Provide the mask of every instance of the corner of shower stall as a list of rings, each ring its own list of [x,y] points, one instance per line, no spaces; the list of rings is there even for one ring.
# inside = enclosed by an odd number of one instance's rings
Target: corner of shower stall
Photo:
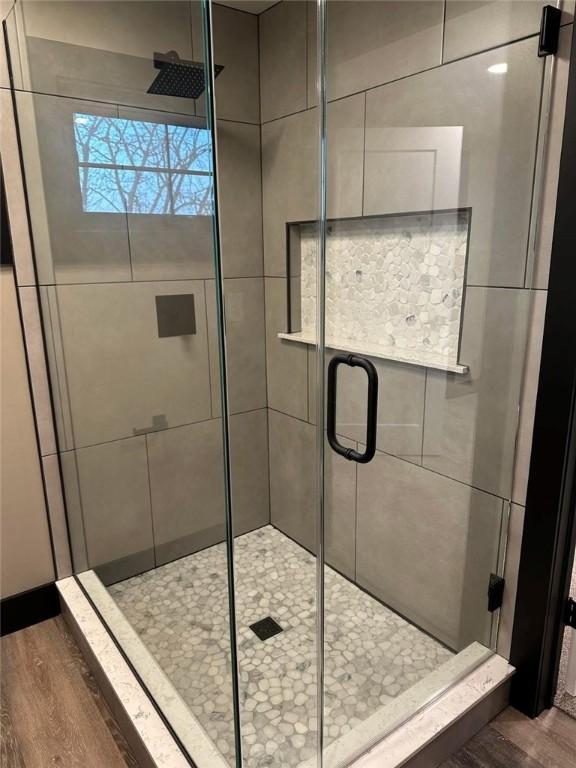
[[[508,662],[545,292],[570,24],[561,25],[558,57],[537,57],[540,9],[528,2],[491,4],[356,2],[289,0],[251,4],[180,0],[17,1],[3,23],[7,53],[0,86],[16,166],[23,177],[30,237],[27,250],[15,248],[20,289],[35,303],[37,340],[26,343],[47,364],[48,422],[56,438],[40,450],[55,471],[53,508],[63,509],[56,546],[71,552],[72,566],[58,569],[64,608],[125,724],[138,734],[143,764],[299,768],[404,764],[453,723],[461,723],[478,706],[486,719],[503,705],[512,670]]]

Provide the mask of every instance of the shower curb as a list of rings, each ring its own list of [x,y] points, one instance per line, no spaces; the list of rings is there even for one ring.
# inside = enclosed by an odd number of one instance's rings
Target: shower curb
[[[429,705],[381,741],[352,764],[356,768],[433,768],[447,759],[503,710],[509,703],[510,685],[515,669],[502,656],[494,655]]]
[[[360,768],[433,768],[448,757],[508,705],[511,678],[515,670],[504,658],[494,655],[390,734],[349,765]],[[190,768],[191,763],[156,709],[139,680],[109,634],[104,624],[73,576],[57,582],[63,613],[122,731],[142,768]]]
[[[141,768],[190,768],[191,763],[187,759],[128,664],[112,639],[101,620],[82,591],[74,576],[57,582],[63,615],[75,638],[124,736],[128,742]]]

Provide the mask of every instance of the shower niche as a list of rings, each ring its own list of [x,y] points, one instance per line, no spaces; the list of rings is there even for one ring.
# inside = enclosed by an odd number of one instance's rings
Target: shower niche
[[[328,220],[326,237],[326,344],[332,348],[459,373],[468,372],[459,359],[471,215],[470,207],[450,210],[392,214]],[[278,334],[282,339],[309,344],[316,344],[316,318],[318,231],[316,222],[292,222],[287,224],[288,314],[288,332]]]

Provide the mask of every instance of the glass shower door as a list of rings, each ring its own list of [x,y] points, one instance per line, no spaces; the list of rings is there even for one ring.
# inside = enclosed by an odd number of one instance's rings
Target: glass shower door
[[[313,388],[309,377],[316,351],[282,337],[290,330],[291,284],[297,277],[286,266],[287,221],[306,221],[308,237],[318,240],[320,112],[304,78],[297,95],[289,89],[295,75],[306,72],[306,27],[316,12],[315,3],[286,2],[257,16],[209,2],[203,3],[205,30],[212,59],[213,91],[208,93],[205,106],[217,146],[216,170],[221,278],[217,280],[212,300],[222,302],[226,376],[226,419],[229,441],[239,719],[236,765],[294,767],[317,759],[319,741],[317,659],[319,614],[317,541],[319,516],[315,425],[310,400]]]
[[[302,335],[324,339],[326,358],[322,386],[326,389],[324,464],[324,554],[323,737],[325,766],[343,765],[491,654],[496,647],[506,533],[510,508],[519,496],[514,485],[517,424],[530,311],[541,133],[540,102],[547,97],[544,60],[538,57],[539,11],[529,3],[494,3],[479,9],[468,3],[325,2],[325,45],[319,56],[325,83],[326,157],[323,166],[327,215],[324,253],[308,235],[305,224],[290,226],[289,260],[297,265]],[[316,310],[307,300],[318,271],[325,295],[321,334],[315,328]],[[510,13],[525,26],[527,39],[517,40]]]

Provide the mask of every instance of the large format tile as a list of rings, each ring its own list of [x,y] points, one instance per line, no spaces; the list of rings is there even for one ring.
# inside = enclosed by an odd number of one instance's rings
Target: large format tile
[[[490,573],[496,569],[502,510],[502,500],[396,458],[378,452],[372,462],[358,467],[357,581],[392,608],[454,649],[460,650],[475,640],[487,644],[490,636],[490,615],[487,610],[487,591]]]
[[[279,3],[261,16],[259,23],[260,49],[260,89],[262,122],[264,122],[305,109],[307,105],[307,30],[306,26],[307,10],[307,3],[299,0]]]
[[[253,412],[233,415],[230,420],[230,448],[232,507],[234,536],[238,536],[270,522],[269,454],[268,445],[268,409],[261,409]]]
[[[170,427],[211,418],[207,333],[203,282],[195,281],[171,281],[164,283],[138,283],[62,286],[57,287],[57,300],[75,447],[107,441],[164,426]],[[194,334],[159,338],[156,296],[194,295],[196,330]]]
[[[222,456],[222,427],[220,419],[216,419],[147,435],[152,509],[157,562],[160,564],[224,540],[225,535],[224,479]]]
[[[208,170],[211,166],[212,139],[204,118],[166,112],[120,107],[118,113],[118,134],[123,130],[127,138],[125,144],[118,142],[116,150],[120,156],[126,145],[127,165],[154,167],[161,169],[142,173],[139,181],[128,187],[125,209],[128,231],[131,269],[134,280],[162,280],[211,278],[214,274],[213,235],[212,216],[214,207],[211,176],[196,177],[180,171]],[[153,198],[145,188],[148,183],[162,201],[157,208],[152,204]],[[207,179],[208,184],[197,188],[192,182]]]
[[[318,109],[314,109],[262,126],[263,214],[265,275],[286,275],[286,223],[292,221],[308,221],[317,218],[319,201],[318,172],[319,142]],[[364,127],[364,95],[360,94],[327,105],[327,211],[330,218],[357,216],[362,214],[362,202]]]
[[[261,178],[260,127],[220,120],[218,124],[218,179],[222,256],[224,276],[229,277],[262,276],[263,272],[262,233],[262,199]]]
[[[225,300],[227,367],[227,378],[230,412],[247,411],[266,407],[267,400],[266,383],[266,356],[264,290],[264,278],[243,278],[241,279],[226,279],[224,284]],[[220,362],[217,329],[215,285],[213,281],[206,281],[212,397],[212,417],[220,416]]]
[[[441,61],[443,14],[443,3],[439,0],[380,2],[369,0],[331,0],[327,5],[327,41],[326,82],[328,99],[334,99],[389,82],[438,65]],[[315,13],[313,7],[309,15],[308,80],[309,105],[317,103],[316,91],[317,54]]]
[[[536,39],[529,40],[476,56],[375,89],[367,93],[366,162],[364,214],[390,213],[408,210],[468,206],[472,207],[467,282],[476,285],[523,286],[524,279],[540,101],[542,62],[536,55]],[[423,166],[423,160],[432,157],[447,164],[439,185],[435,183],[434,171]],[[456,126],[462,130],[462,149],[453,141],[445,148],[442,142],[442,133],[453,132]],[[507,72],[489,72],[490,66],[503,63],[507,64]]]
[[[324,559],[327,564],[355,582],[356,576],[357,477],[358,464],[334,453],[326,442],[325,447],[324,504]],[[340,442],[347,447],[358,448],[356,443],[341,437]]]
[[[365,98],[365,94],[359,94],[328,104],[327,111],[327,218],[362,216],[362,207],[364,160]]]
[[[278,338],[278,333],[287,331],[287,286],[285,278],[265,278],[266,309],[266,354],[268,407],[304,420],[308,419],[307,391],[308,387],[308,351],[306,346]]]
[[[318,518],[318,506],[315,502],[317,491],[315,483],[316,430],[314,426],[276,411],[269,409],[270,499],[270,515],[271,523],[309,550],[315,550],[316,545]]]
[[[557,191],[561,156],[571,51],[573,25],[561,27],[558,50],[555,59],[555,70],[551,94],[551,104],[542,180],[541,195],[538,212],[538,227],[536,235],[536,262],[527,269],[525,287],[547,288],[555,218]]]
[[[319,139],[319,109],[313,109],[272,122],[262,126],[262,181],[263,203],[264,268],[267,276],[286,275],[286,223],[292,221],[306,221],[316,219],[318,215],[319,194],[318,185]]]
[[[531,296],[530,320],[521,396],[519,406],[520,410],[515,455],[512,494],[512,500],[525,506],[529,474],[535,413],[539,379],[540,365],[547,299],[547,291],[532,291]]]
[[[461,375],[428,371],[426,395],[423,464],[431,469],[505,498],[510,499],[520,398],[530,305],[530,291],[522,290],[467,288],[464,312],[460,361],[469,367],[469,374]]]
[[[270,522],[310,551],[315,551],[316,547],[319,509],[316,458],[316,428],[309,424],[269,409],[270,493]],[[353,579],[355,571],[356,508],[356,464],[336,455],[326,446],[324,500],[325,544],[325,558],[327,563]],[[346,445],[352,447],[353,443],[343,438]]]
[[[140,436],[78,450],[76,456],[79,492],[84,526],[89,567],[106,566],[116,561],[117,577],[121,579],[155,566],[145,436]]]
[[[217,118],[258,124],[260,118],[258,18],[254,15],[213,3],[212,8],[212,25],[214,63],[225,67],[216,78],[215,87]],[[205,55],[200,2],[193,2],[192,6],[194,57],[196,61],[205,61]],[[197,102],[197,114],[206,114],[205,98],[203,95]]]
[[[141,2],[129,0],[117,2],[82,2],[64,3],[50,0],[34,1],[28,0],[22,4],[22,23],[20,31],[20,47],[23,63],[23,89],[45,93],[189,113],[194,113],[194,101],[187,98],[146,93],[159,72],[154,66],[153,57],[155,52],[166,53],[174,50],[184,60],[192,60],[192,44],[190,4],[183,2]]]
[[[542,7],[547,4],[542,0],[494,0],[490,2],[470,0],[446,0],[443,60],[444,62],[496,47],[538,33],[540,29]]]
[[[115,212],[86,212],[84,208],[75,138],[75,115],[95,115],[105,119],[118,117],[118,107],[90,102],[18,92],[16,96],[32,230],[39,283],[61,283],[127,280],[131,278],[129,244],[126,215],[122,210]]]
[[[222,454],[222,424],[220,418],[200,423],[147,435],[150,469],[150,480],[157,563],[164,563],[224,540],[226,533],[223,459]],[[230,427],[231,476],[234,532],[239,535],[269,522],[267,418],[265,409],[232,417]],[[249,442],[251,449],[245,450]]]
[[[403,457],[420,464],[422,449],[422,439],[424,419],[424,403],[426,370],[421,367],[408,365],[372,358],[378,374],[378,415],[377,448],[382,451]],[[336,415],[337,433],[356,441],[366,441],[367,376],[362,369],[341,365],[338,369]],[[309,421],[316,423],[316,367],[309,364]],[[337,352],[327,350],[326,365]]]

